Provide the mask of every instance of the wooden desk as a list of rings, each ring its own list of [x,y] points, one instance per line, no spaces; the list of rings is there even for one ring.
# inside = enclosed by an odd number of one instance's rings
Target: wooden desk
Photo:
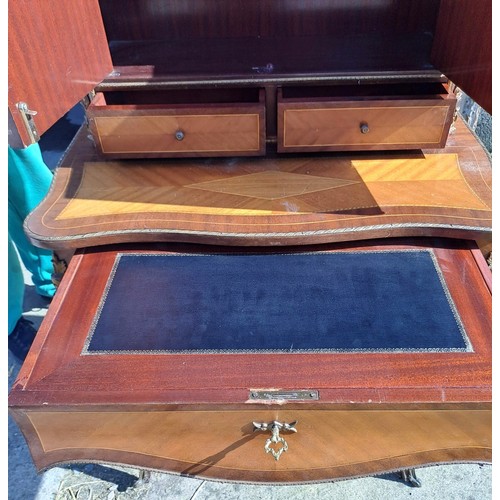
[[[86,110],[89,127],[79,132],[56,174],[50,193],[24,224],[33,244],[75,255],[10,395],[9,408],[25,435],[38,469],[69,461],[104,461],[233,481],[302,482],[359,476],[435,463],[491,460],[491,273],[474,241],[489,249],[491,232],[491,162],[474,136],[455,115],[454,83],[491,112],[491,2],[459,0],[384,1],[344,0],[221,2],[200,0],[142,1],[12,1],[9,14],[9,143],[18,147],[32,143],[81,98]],[[129,253],[216,253],[221,245],[228,254],[283,253],[422,251],[434,257],[444,293],[467,340],[458,350],[424,350],[363,350],[295,352],[177,352],[89,353],[89,339],[114,272],[117,255]],[[149,310],[140,300],[117,311],[126,327],[134,322],[126,314],[150,319]],[[364,303],[371,303],[381,289],[368,287],[368,276],[387,277],[368,267]],[[362,318],[352,304],[336,318]],[[353,331],[383,336],[385,328],[371,331],[359,325]],[[124,340],[141,339],[141,331],[125,331]],[[403,338],[414,323],[402,320],[399,329]],[[295,275],[289,285],[299,292],[304,282]],[[432,318],[432,303],[420,315]],[[317,286],[325,285],[325,276],[316,276]],[[128,279],[132,287],[140,271]]]
[[[444,149],[386,152],[280,156],[271,154],[264,158],[132,160],[122,161],[103,160],[97,153],[83,129],[57,172],[50,192],[43,202],[27,219],[25,225],[28,236],[35,245],[62,250],[111,243],[169,241],[250,246],[306,244],[362,240],[372,238],[408,236],[442,236],[458,238],[488,238],[491,232],[491,164],[484,150],[460,119],[456,121],[456,130],[452,132]]]

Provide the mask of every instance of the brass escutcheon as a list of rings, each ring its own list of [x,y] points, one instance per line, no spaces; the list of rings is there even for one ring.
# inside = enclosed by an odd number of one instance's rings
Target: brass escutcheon
[[[293,432],[298,432],[295,428],[297,421],[294,421],[289,424],[276,421],[269,423],[263,423],[253,422],[254,431],[271,431],[271,437],[266,440],[264,447],[265,452],[271,454],[277,462],[281,458],[282,453],[288,451],[288,444],[284,438],[280,436],[280,431]],[[271,445],[281,443],[281,447],[276,450]]]

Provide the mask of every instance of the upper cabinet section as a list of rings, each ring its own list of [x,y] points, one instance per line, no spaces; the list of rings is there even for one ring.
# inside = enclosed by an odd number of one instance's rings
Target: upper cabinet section
[[[12,121],[9,127],[18,131],[24,145],[34,141],[62,115],[93,89],[104,92],[166,89],[203,92],[209,89],[265,89],[265,102],[256,101],[258,106],[267,110],[264,124],[259,110],[259,138],[266,127],[266,142],[275,142],[279,130],[276,115],[278,92],[289,87],[364,85],[442,83],[449,78],[491,112],[491,1],[482,0],[201,0],[10,0],[9,5],[9,109]],[[240,148],[253,154],[263,149],[261,143]],[[188,101],[179,103],[164,102],[160,105],[194,104]],[[226,105],[227,100],[218,98],[215,104]]]
[[[144,1],[126,0],[100,0],[101,8],[114,65],[122,77],[145,77],[160,80],[247,79],[268,80],[294,78],[320,78],[349,73],[391,72],[395,71],[420,72],[434,69],[430,62],[430,57],[440,0],[399,1],[395,0],[221,0],[217,1],[197,0]]]
[[[8,63],[9,79],[8,105],[13,121],[11,131],[13,137],[17,135],[19,145],[28,145],[33,142],[91,90],[112,70],[112,66],[99,7],[97,0],[10,0],[9,5]],[[29,113],[21,113],[24,102]]]

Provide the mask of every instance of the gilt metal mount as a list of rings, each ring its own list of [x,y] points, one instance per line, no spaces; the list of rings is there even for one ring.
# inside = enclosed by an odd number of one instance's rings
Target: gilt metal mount
[[[288,444],[284,438],[280,435],[280,431],[297,433],[297,429],[295,429],[296,421],[289,423],[283,423],[276,421],[268,423],[263,423],[253,422],[254,427],[254,431],[271,431],[271,437],[266,440],[264,447],[265,453],[270,453],[277,462],[281,458],[282,453],[288,451]],[[278,449],[273,448],[272,444],[281,444]]]

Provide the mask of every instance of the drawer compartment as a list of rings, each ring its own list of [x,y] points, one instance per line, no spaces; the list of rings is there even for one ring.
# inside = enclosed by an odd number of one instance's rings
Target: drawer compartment
[[[189,409],[167,410],[151,405],[139,409],[130,406],[112,410],[97,407],[62,411],[37,409],[15,414],[37,438],[34,453],[38,467],[48,467],[78,454],[80,461],[101,461],[137,465],[158,469],[165,469],[188,476],[241,481],[282,483],[329,480],[348,476],[354,472],[358,475],[370,474],[396,467],[411,467],[434,458],[438,449],[442,457],[452,458],[459,449],[465,450],[464,459],[481,462],[490,461],[491,413],[489,409],[455,409],[449,406],[438,409],[369,409],[365,407],[339,410],[319,409],[279,409],[267,410],[256,407],[245,410]],[[281,430],[278,437],[284,440],[270,447],[277,452],[278,461],[265,448],[270,431],[254,431],[253,422],[269,424],[274,421],[289,425],[295,421],[295,432]],[[279,453],[284,446],[287,450]]]
[[[103,93],[97,93],[87,110],[89,125],[98,148],[102,154],[112,158],[158,157],[252,155],[262,155],[265,151],[264,90],[255,90],[244,102],[200,102],[180,103],[173,99],[168,103],[148,103],[147,99],[141,99],[142,93],[127,92],[127,96],[136,97],[137,103],[127,101],[127,104],[110,104]],[[152,91],[152,101],[157,100]]]
[[[25,226],[30,240],[41,247],[71,249],[113,243],[165,241],[254,246],[325,243],[393,236],[440,236],[485,240],[491,234],[491,163],[485,152],[460,118],[456,123],[456,134],[464,144],[458,147],[456,141],[449,141],[447,148],[415,154],[413,150],[387,156],[354,152],[347,154],[311,154],[258,157],[229,157],[198,161],[171,158],[168,162],[141,159],[116,161],[104,161],[87,137],[87,130],[81,130],[65,161],[68,168],[58,169],[50,193],[40,206],[27,218]]]
[[[397,94],[377,97],[363,96],[344,96],[339,88],[339,95],[315,95],[310,91],[296,92],[283,89],[278,96],[278,152],[315,151],[415,149],[444,147],[453,115],[455,104],[455,98],[448,94],[402,96]]]

